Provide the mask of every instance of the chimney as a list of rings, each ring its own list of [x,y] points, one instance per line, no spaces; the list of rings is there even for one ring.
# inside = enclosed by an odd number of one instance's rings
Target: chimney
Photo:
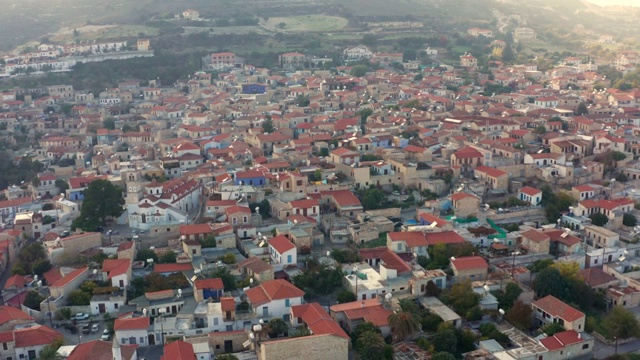
[[[365,301],[362,301],[361,304],[361,308],[364,308],[365,306]]]

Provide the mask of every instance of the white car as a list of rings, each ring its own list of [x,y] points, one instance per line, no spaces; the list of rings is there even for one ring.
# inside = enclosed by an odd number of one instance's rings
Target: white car
[[[108,329],[104,329],[104,330],[101,336],[101,340],[106,341],[108,341],[110,337],[110,333]]]
[[[73,319],[77,321],[88,320],[89,318],[89,314],[83,313],[78,313],[74,315]]]
[[[100,325],[98,323],[94,323],[91,327],[91,333],[97,333],[99,331]]]

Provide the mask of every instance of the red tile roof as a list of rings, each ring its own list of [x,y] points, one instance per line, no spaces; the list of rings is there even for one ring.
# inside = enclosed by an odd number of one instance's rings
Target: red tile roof
[[[534,196],[540,194],[542,191],[538,189],[532,187],[526,186],[522,187],[519,191],[525,194],[530,196]]]
[[[191,224],[189,225],[181,225],[180,228],[180,234],[183,235],[209,234],[213,232],[212,228],[207,224]]]
[[[285,280],[280,279],[265,282],[255,287],[250,289],[245,292],[250,301],[253,306],[257,306],[268,303],[273,300],[278,300],[302,297],[304,292]]]
[[[92,341],[85,342],[76,346],[66,359],[69,360],[84,360],[88,359],[95,360],[113,360],[112,349],[113,343],[111,341],[94,340]],[[132,358],[137,349],[138,345],[120,345],[120,348],[123,360],[128,360]]]
[[[206,279],[196,280],[194,284],[196,289],[220,289],[220,290],[224,289],[224,286],[221,278],[211,278],[210,279]]]
[[[477,166],[475,170],[486,174],[490,177],[494,177],[495,178],[506,175],[507,173],[501,170],[482,165],[483,166]]]
[[[485,259],[479,256],[465,256],[467,257],[452,258],[451,261],[452,266],[459,271],[469,270],[476,269],[487,269],[488,265]]]
[[[554,334],[554,335],[540,340],[541,344],[546,348],[551,351],[558,350],[570,345],[582,342],[583,340],[577,332],[573,330],[569,330]]]
[[[383,307],[378,299],[368,299],[370,300],[357,301],[331,306],[331,311],[335,313],[343,312],[348,319],[352,321],[361,319],[368,322],[371,322],[377,326],[388,326],[388,317],[394,312]]]
[[[348,339],[350,338],[346,333],[324,309],[324,308],[317,303],[309,303],[291,307],[291,312],[295,318],[301,318],[314,335],[336,335]]]
[[[465,198],[473,198],[478,199],[478,197],[468,193],[463,192],[459,192],[452,195],[451,196],[451,200],[455,202],[461,200]]]
[[[57,339],[62,338],[62,334],[46,326],[36,326],[29,328],[14,330],[15,344],[15,348],[20,348],[31,347],[41,345],[47,345],[53,343]]]
[[[552,316],[561,318],[565,321],[572,322],[586,316],[585,314],[568,305],[560,300],[556,298],[551,295],[545,297],[537,300],[531,304],[546,312]]]
[[[171,273],[194,270],[192,263],[171,263],[169,264],[155,264],[154,266],[154,270],[152,270],[156,273]]]
[[[417,232],[391,232],[387,234],[389,238],[393,242],[402,241],[406,243],[408,247],[428,246],[428,242],[427,242],[423,233]]]
[[[138,330],[145,330],[149,328],[149,317],[139,317],[137,318],[120,318],[115,320],[114,327],[114,331]]]
[[[220,297],[221,309],[223,311],[234,311],[235,309],[235,299],[232,297],[222,297],[221,299]]]
[[[424,235],[427,242],[429,246],[434,246],[440,244],[464,243],[465,239],[456,232],[454,231],[442,231],[444,232],[439,232],[425,233]]]
[[[63,287],[67,285],[72,281],[82,275],[88,272],[88,267],[84,267],[77,269],[65,275],[61,278],[49,286],[53,287]]]
[[[449,224],[450,223],[445,220],[431,214],[422,212],[424,213],[420,213],[420,219],[431,224],[435,222],[437,227],[443,227],[449,225]]]
[[[177,340],[164,346],[164,354],[161,358],[161,360],[196,360],[196,356],[192,344],[185,342],[181,340]]]
[[[23,275],[19,275],[17,274],[10,277],[5,284],[4,289],[9,289],[13,287],[20,289],[24,288],[25,278]]]
[[[323,195],[327,195],[333,197],[334,201],[341,207],[362,207],[360,200],[349,190],[335,190],[333,191],[328,191],[322,192]]]
[[[131,267],[131,259],[105,259],[102,266],[102,271],[108,273],[108,279],[112,278],[119,275],[126,274]]]
[[[483,156],[481,152],[476,149],[472,147],[466,147],[457,151],[453,154],[457,159],[468,158],[478,158],[478,157],[482,158]]]
[[[574,186],[574,189],[578,190],[580,192],[585,192],[594,191],[596,190],[592,187],[588,185],[577,185],[579,186]]]
[[[380,259],[383,263],[386,268],[391,269],[395,269],[399,275],[410,271],[411,267],[395,253],[386,247],[382,246],[383,247],[379,247],[367,249],[360,249],[359,252],[360,257],[364,260],[371,259]]]
[[[134,246],[134,242],[132,241],[127,241],[129,242],[124,242],[119,244],[117,251],[119,252],[121,251],[125,251],[133,247]]]
[[[522,236],[528,239],[537,243],[550,240],[550,237],[542,232],[535,229],[531,229],[521,233],[521,237]]]
[[[268,241],[269,245],[275,249],[279,254],[283,254],[288,251],[297,248],[294,244],[290,242],[288,238],[283,235],[278,235]]]
[[[33,320],[33,318],[22,311],[18,309],[12,307],[6,306],[0,306],[0,325],[7,323],[14,320]]]

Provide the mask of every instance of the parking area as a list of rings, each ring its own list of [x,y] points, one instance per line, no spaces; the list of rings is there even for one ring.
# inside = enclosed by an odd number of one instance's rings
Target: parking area
[[[91,321],[79,322],[75,325],[78,330],[74,331],[70,330],[70,326],[65,327],[63,323],[58,323],[54,324],[55,330],[62,334],[67,345],[73,345],[89,341],[94,340],[100,339],[105,328],[104,322],[100,320],[101,321]],[[83,331],[83,326],[89,325],[89,332],[87,333]],[[98,325],[96,330],[95,327],[93,332],[91,328],[94,324]]]

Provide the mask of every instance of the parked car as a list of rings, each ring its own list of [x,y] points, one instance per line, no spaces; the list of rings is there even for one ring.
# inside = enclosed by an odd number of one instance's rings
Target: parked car
[[[68,230],[63,231],[60,235],[60,238],[65,238],[69,236],[70,236],[70,231]]]
[[[77,313],[71,318],[74,320],[79,321],[88,320],[89,318],[89,314],[83,313]]]
[[[67,323],[64,326],[64,328],[72,334],[76,334],[77,332],[77,328],[73,324]]]
[[[82,326],[82,333],[85,334],[89,334],[91,332],[91,328],[90,328],[89,324],[86,324]]]
[[[100,325],[98,323],[94,323],[91,327],[91,332],[93,333],[97,333],[99,331]]]
[[[101,336],[101,340],[106,341],[108,341],[110,337],[110,333],[108,329],[104,329]]]

